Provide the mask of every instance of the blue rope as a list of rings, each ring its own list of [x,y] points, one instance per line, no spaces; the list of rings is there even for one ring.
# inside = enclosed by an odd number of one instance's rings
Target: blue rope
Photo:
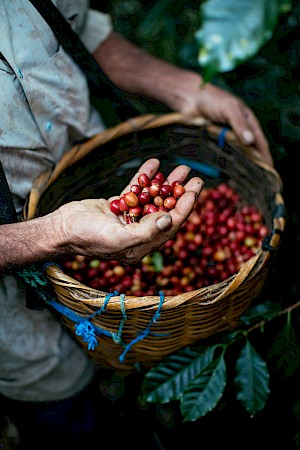
[[[101,314],[105,309],[109,300],[114,296],[119,294],[116,290],[115,292],[107,294],[105,299],[104,304],[101,308],[94,313],[84,318],[79,315],[71,310],[67,307],[58,303],[54,300],[47,300],[47,302],[56,309],[56,310],[75,323],[75,335],[81,336],[82,340],[88,344],[88,350],[94,350],[98,344],[98,339],[97,341],[96,335],[104,335],[113,338],[113,333],[107,330],[101,328],[91,323],[90,320],[98,314]]]
[[[220,148],[224,148],[225,143],[226,139],[226,135],[229,130],[228,128],[224,127],[219,134],[218,139],[218,145]]]
[[[120,304],[122,316],[117,333],[111,332],[96,325],[91,323],[91,319],[105,311],[108,303],[113,296],[119,295],[118,290],[106,295],[103,306],[98,310],[84,318],[67,307],[59,303],[55,300],[46,292],[38,288],[38,285],[45,285],[48,281],[44,274],[46,267],[54,263],[45,263],[42,268],[42,274],[33,266],[23,270],[20,273],[31,286],[36,287],[39,295],[46,303],[50,305],[74,323],[75,330],[75,334],[81,337],[83,342],[87,343],[88,350],[95,350],[98,344],[97,335],[103,335],[112,338],[114,342],[121,345],[125,348],[119,359],[122,364],[127,353],[133,345],[151,334],[151,326],[159,319],[164,300],[164,294],[161,290],[159,293],[160,299],[157,310],[151,319],[146,329],[128,344],[126,346],[122,341],[122,333],[127,317],[125,306],[125,294],[120,294]],[[153,335],[160,336],[160,335],[153,333]]]
[[[113,339],[115,343],[124,345],[122,341],[122,333],[125,323],[127,319],[127,316],[125,308],[125,294],[121,294],[120,297],[120,302],[121,310],[123,317],[120,322],[118,333],[113,333]]]
[[[48,283],[48,281],[45,275],[39,270],[37,268],[33,263],[25,268],[24,268],[16,273],[23,278],[25,282],[31,286],[31,287],[36,288],[41,285],[44,286]]]
[[[125,349],[121,355],[120,354],[119,360],[122,364],[124,361],[125,357],[127,353],[132,347],[135,344],[146,337],[150,334],[150,329],[153,324],[154,323],[159,319],[162,306],[163,306],[164,298],[164,294],[161,290],[159,293],[160,299],[159,305],[157,310],[156,312],[150,321],[147,327],[144,331],[143,333],[139,334],[139,336],[131,341],[125,348]]]

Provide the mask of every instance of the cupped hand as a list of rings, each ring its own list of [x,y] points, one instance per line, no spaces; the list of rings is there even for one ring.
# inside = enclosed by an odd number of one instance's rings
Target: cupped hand
[[[193,177],[185,183],[190,172],[190,167],[182,165],[174,169],[167,178],[166,182],[170,184],[175,180],[179,180],[184,184],[185,192],[178,200],[174,209],[167,213],[162,211],[146,215],[136,222],[125,225],[120,216],[115,215],[110,209],[110,202],[115,196],[108,200],[102,199],[93,199],[71,202],[59,208],[58,212],[61,216],[62,229],[64,235],[65,249],[67,253],[78,254],[96,257],[100,259],[116,259],[125,264],[136,264],[145,256],[153,251],[158,249],[168,240],[175,235],[178,229],[191,213],[203,185],[203,181],[197,177]],[[153,158],[145,162],[121,194],[127,192],[132,184],[137,184],[138,174],[146,173],[151,179],[158,169],[160,164],[159,160]]]

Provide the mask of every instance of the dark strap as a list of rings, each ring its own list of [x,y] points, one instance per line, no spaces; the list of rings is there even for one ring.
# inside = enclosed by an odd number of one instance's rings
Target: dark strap
[[[105,102],[101,111],[104,118],[106,114],[114,114],[114,109],[120,119],[125,120],[138,114],[137,110],[131,105],[125,97],[123,92],[112,83],[102,70],[91,53],[86,48],[78,36],[64,17],[51,1],[41,0],[30,0],[51,28],[57,39],[61,44],[65,51],[70,55],[83,71],[86,75],[89,83],[89,87],[92,97],[93,102],[97,105],[97,100]],[[109,98],[110,102],[107,101]]]
[[[18,220],[17,214],[15,209],[12,197],[2,165],[0,160],[0,225],[6,224],[13,223],[17,222]]]

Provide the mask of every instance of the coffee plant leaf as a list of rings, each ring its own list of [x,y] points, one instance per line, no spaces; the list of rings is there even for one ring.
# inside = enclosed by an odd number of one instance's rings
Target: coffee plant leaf
[[[226,384],[226,367],[224,357],[224,352],[219,357],[214,359],[204,370],[199,373],[187,387],[180,399],[180,409],[183,417],[183,421],[194,421],[202,417],[214,409],[223,395]]]
[[[281,13],[290,11],[291,7],[291,0],[226,0],[207,0],[200,8],[200,28],[195,34],[195,38],[199,46],[198,57],[198,61],[204,81],[208,81],[215,75],[233,70],[239,65],[249,59],[257,53],[263,45],[271,39],[273,35]]]
[[[270,392],[269,383],[269,378],[270,378],[266,362],[262,359],[248,340],[246,340],[245,346],[244,346],[236,363],[236,375],[234,381],[238,389],[237,398],[249,413],[252,417],[259,411],[264,408]]]
[[[269,359],[273,358],[276,360],[278,371],[279,373],[281,371],[283,377],[287,377],[292,375],[298,368],[300,364],[300,347],[296,335],[295,330],[289,320],[288,320],[286,324],[279,332],[275,337],[272,345],[269,351],[268,357]]]
[[[261,321],[266,321],[270,320],[275,317],[281,312],[282,308],[280,304],[269,300],[267,300],[262,303],[255,305],[251,305],[248,309],[240,318],[240,322],[247,326],[251,326],[254,322]]]
[[[149,402],[164,403],[179,399],[184,391],[194,379],[208,367],[213,359],[216,349],[220,346],[210,346],[198,351],[188,347],[166,358],[155,367],[146,373],[143,383],[143,390],[145,399]]]

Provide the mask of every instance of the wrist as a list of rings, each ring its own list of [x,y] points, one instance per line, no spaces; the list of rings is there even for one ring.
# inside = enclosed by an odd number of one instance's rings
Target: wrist
[[[46,216],[30,220],[25,222],[21,222],[5,225],[1,225],[0,230],[0,242],[2,250],[0,254],[0,272],[5,273],[21,268],[29,264],[44,261],[52,260],[63,254],[64,242],[63,235],[60,231],[60,220],[58,216],[50,214]]]

